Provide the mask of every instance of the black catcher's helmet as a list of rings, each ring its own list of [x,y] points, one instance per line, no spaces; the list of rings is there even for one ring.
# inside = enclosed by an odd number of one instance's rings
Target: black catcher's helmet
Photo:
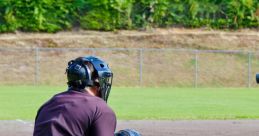
[[[107,102],[108,97],[111,89],[112,83],[113,74],[109,67],[107,63],[106,63],[102,60],[96,57],[92,56],[86,56],[84,57],[80,57],[74,60],[72,60],[68,62],[68,66],[66,70],[68,82],[67,83],[69,87],[75,90],[79,91],[83,89],[87,86],[90,87],[94,86],[98,86],[99,88],[100,96],[103,100]],[[91,65],[93,68],[92,70],[90,67]]]

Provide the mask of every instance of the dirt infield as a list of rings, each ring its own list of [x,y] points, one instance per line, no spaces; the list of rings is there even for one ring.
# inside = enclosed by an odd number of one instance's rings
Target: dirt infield
[[[128,128],[132,128],[137,130],[142,133],[143,136],[259,136],[259,120],[231,120],[221,121],[213,120],[215,121],[210,120],[198,121],[200,120],[192,121],[153,121],[151,120],[127,121],[119,120],[117,126],[117,130]],[[28,136],[32,135],[33,127],[33,121],[25,121],[17,119],[12,121],[0,121],[0,135],[7,136]]]

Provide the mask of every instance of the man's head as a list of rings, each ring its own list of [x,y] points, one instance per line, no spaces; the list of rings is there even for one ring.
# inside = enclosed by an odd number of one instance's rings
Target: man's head
[[[92,56],[88,56],[84,57],[80,57],[75,59],[68,62],[68,66],[66,70],[68,82],[67,83],[69,87],[70,88],[77,91],[81,91],[82,90],[86,88],[84,87],[97,88],[99,95],[103,100],[107,101],[112,84],[113,73],[112,72],[104,61],[96,57]]]

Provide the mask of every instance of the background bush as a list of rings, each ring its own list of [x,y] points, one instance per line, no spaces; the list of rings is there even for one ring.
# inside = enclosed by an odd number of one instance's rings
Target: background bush
[[[4,0],[0,2],[0,32],[12,32],[17,30],[26,31],[36,31],[53,32],[70,29],[74,27],[80,27],[84,29],[99,30],[131,29],[135,29],[151,27],[169,27],[173,26],[192,27],[206,27],[220,29],[231,28],[229,29],[246,28],[259,28],[259,0],[100,0],[57,0]]]

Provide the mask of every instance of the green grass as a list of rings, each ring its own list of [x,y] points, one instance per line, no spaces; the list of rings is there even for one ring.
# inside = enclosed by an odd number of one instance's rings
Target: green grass
[[[109,100],[108,104],[113,108],[117,115],[118,119],[162,119],[169,120],[208,119],[259,119],[259,89],[245,89],[239,88],[225,89],[219,88],[215,89],[205,88],[201,89],[181,88],[113,88]],[[20,119],[33,120],[40,105],[49,99],[53,95],[66,89],[66,87],[56,87],[42,86],[38,87],[28,86],[0,86],[0,120],[7,120]]]

